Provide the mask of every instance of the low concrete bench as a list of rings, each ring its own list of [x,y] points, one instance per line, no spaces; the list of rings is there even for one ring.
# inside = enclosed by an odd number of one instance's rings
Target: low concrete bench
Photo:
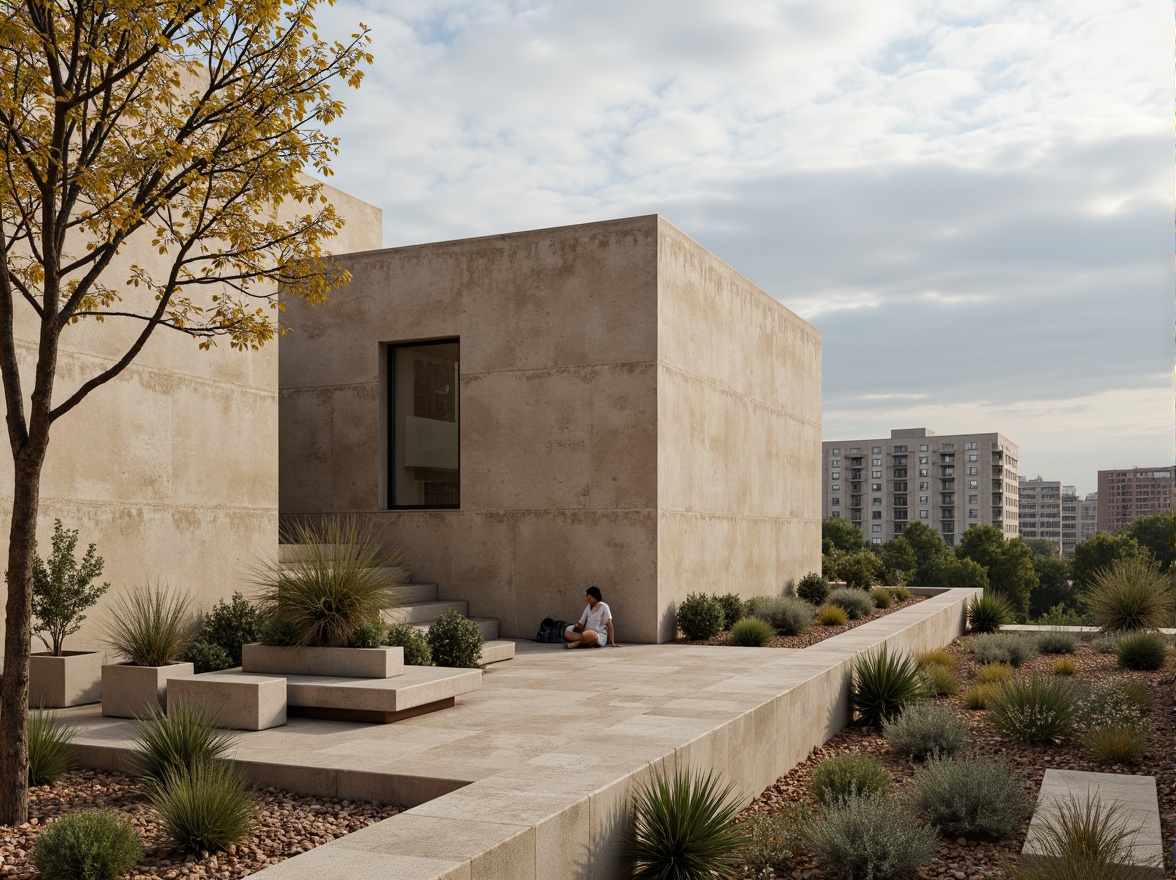
[[[1119,818],[1134,834],[1127,842],[1131,858],[1125,867],[1133,869],[1132,876],[1144,880],[1163,880],[1163,851],[1156,781],[1154,777],[1119,774],[1046,769],[1022,855],[1033,857],[1045,857],[1049,854],[1043,843],[1043,829],[1047,822],[1056,821],[1059,803],[1073,802],[1081,809],[1089,797],[1105,809],[1117,804]]]
[[[387,723],[453,706],[457,696],[480,689],[482,672],[478,669],[464,669],[405,666],[402,675],[385,679],[359,679],[346,677],[286,675],[286,698],[289,716]]]
[[[223,671],[171,678],[167,685],[167,702],[170,707],[182,702],[215,714],[217,727],[244,730],[261,730],[284,725],[287,721],[287,685],[284,677],[252,674],[230,671]]]

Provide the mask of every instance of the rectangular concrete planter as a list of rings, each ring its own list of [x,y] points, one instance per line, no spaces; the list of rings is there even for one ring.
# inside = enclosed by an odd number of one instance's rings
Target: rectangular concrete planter
[[[364,678],[390,678],[403,674],[403,647],[357,648],[321,647],[280,647],[252,643],[242,646],[242,671],[248,673],[333,676]]]
[[[101,683],[104,652],[67,652],[61,657],[46,653],[35,653],[30,656],[29,706],[36,708],[62,708],[99,702],[102,692]]]
[[[160,667],[144,667],[125,664],[110,664],[102,666],[102,709],[105,716],[130,718],[143,716],[154,707],[166,708],[167,680],[174,677],[194,675],[194,665],[189,662],[182,662]]]
[[[171,678],[168,683],[167,694],[169,711],[180,703],[216,715],[216,727],[255,731],[285,725],[287,721],[286,678],[230,672],[213,672],[197,675]]]

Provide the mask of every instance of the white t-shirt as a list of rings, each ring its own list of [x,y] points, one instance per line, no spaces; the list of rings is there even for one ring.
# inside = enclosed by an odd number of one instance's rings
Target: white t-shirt
[[[587,604],[579,620],[580,624],[586,629],[599,633],[607,633],[606,623],[612,619],[611,613],[607,604],[603,602],[597,602],[595,608]]]

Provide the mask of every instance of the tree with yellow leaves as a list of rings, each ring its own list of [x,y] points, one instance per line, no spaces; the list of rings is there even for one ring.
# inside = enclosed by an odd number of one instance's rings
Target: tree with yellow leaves
[[[92,392],[125,371],[157,330],[187,333],[204,349],[223,338],[235,349],[256,349],[280,333],[278,290],[316,302],[349,279],[326,261],[325,243],[343,224],[307,171],[326,176],[338,144],[321,130],[343,111],[330,86],[338,82],[357,87],[369,58],[366,27],[341,42],[322,39],[313,21],[318,0],[15,0],[0,7],[0,303],[0,371],[15,478],[8,554],[3,686],[0,692],[0,824],[16,824],[27,820],[27,718],[32,566],[42,470],[53,426]],[[54,394],[62,336],[98,322],[118,326],[126,349],[65,393]],[[151,242],[156,258],[128,265],[128,241]],[[35,351],[18,350],[16,329],[32,323]]]

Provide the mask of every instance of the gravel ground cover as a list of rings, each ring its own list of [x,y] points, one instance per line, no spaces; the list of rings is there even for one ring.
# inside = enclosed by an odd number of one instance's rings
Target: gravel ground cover
[[[822,626],[819,622],[815,622],[803,632],[792,636],[777,635],[764,647],[777,648],[805,648],[896,611],[910,606],[925,599],[921,596],[914,596],[901,602],[894,602],[888,609],[877,609],[868,617],[858,619],[839,626]],[[697,645],[730,646],[730,630],[721,632],[709,640],[689,640],[681,637],[676,641],[680,644]]]
[[[1176,690],[1173,685],[1176,668],[1170,651],[1165,669],[1154,672],[1133,672],[1118,668],[1114,654],[1099,654],[1083,644],[1071,658],[1078,669],[1074,678],[1093,683],[1112,678],[1130,679],[1148,688],[1157,702],[1147,727],[1143,760],[1137,766],[1101,765],[1079,738],[1052,745],[1027,745],[1002,736],[985,718],[986,712],[965,709],[963,696],[974,681],[976,664],[970,652],[971,636],[958,639],[947,649],[958,658],[959,694],[938,699],[941,704],[950,706],[969,728],[969,748],[978,755],[1006,763],[1031,797],[1035,799],[1046,769],[1051,768],[1155,776],[1157,783],[1164,840],[1166,877],[1176,877],[1173,850],[1176,819]],[[803,802],[816,808],[807,788],[814,768],[825,759],[838,755],[870,753],[880,759],[890,774],[900,795],[918,765],[897,757],[879,731],[855,725],[848,727],[762,793],[741,815],[742,819],[755,812],[774,812],[783,804]],[[1028,819],[1011,839],[1000,841],[941,840],[935,860],[914,875],[925,880],[985,880],[1008,877],[1007,865],[1017,860],[1028,828]],[[835,880],[836,875],[819,867],[814,858],[802,853],[796,858],[793,869],[777,877],[808,880]],[[1052,676],[1057,655],[1039,655],[1020,669],[1018,674]]]
[[[145,856],[128,876],[140,880],[191,878],[235,880],[401,812],[399,807],[299,795],[270,788],[259,792],[259,818],[252,837],[246,842],[198,859],[168,849],[150,818],[143,786],[132,778],[118,774],[77,770],[68,772],[53,785],[29,788],[30,821],[18,827],[0,826],[0,874],[5,878],[39,877],[29,858],[37,834],[57,816],[82,810],[110,808],[132,823],[141,834]]]

